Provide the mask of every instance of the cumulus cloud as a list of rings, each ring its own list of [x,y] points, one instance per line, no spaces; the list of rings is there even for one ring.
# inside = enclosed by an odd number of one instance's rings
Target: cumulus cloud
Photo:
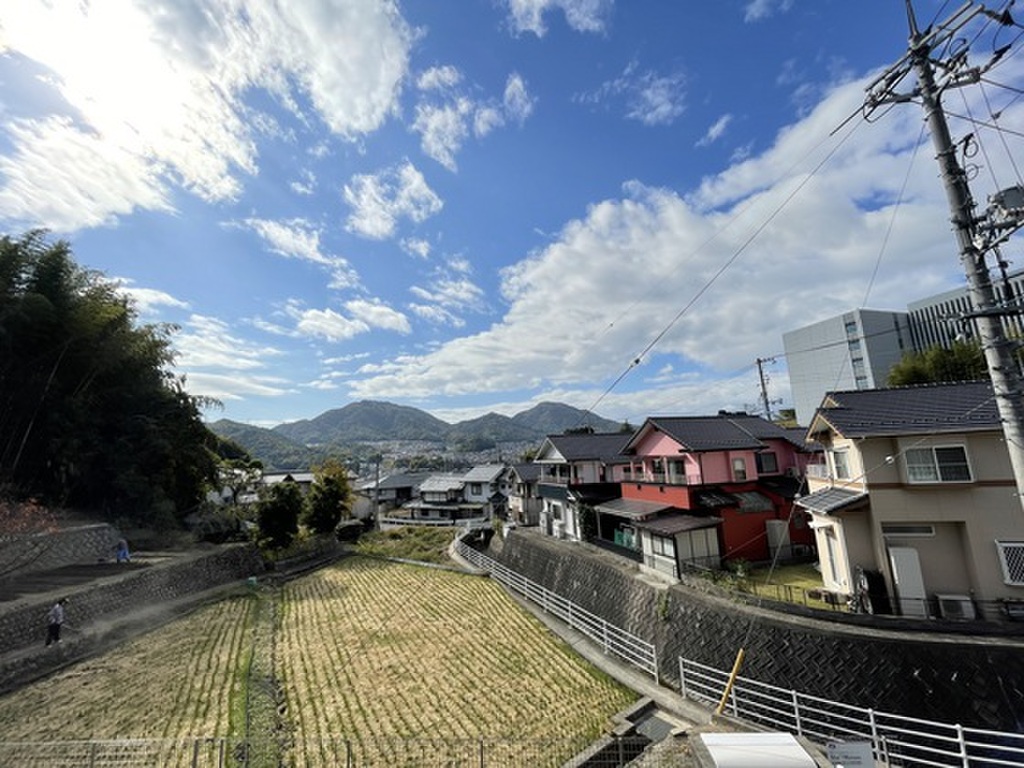
[[[136,286],[135,281],[129,278],[116,277],[109,281],[117,287],[118,291],[128,297],[137,311],[143,316],[156,313],[160,308],[189,309],[189,304],[161,290]]]
[[[758,400],[749,372],[755,360],[779,353],[782,333],[828,317],[844,306],[906,307],[907,302],[946,288],[959,267],[953,257],[946,199],[932,163],[915,151],[920,115],[912,110],[891,110],[881,121],[831,134],[862,103],[864,82],[853,82],[834,88],[810,115],[782,129],[768,149],[705,179],[687,194],[630,181],[619,196],[592,204],[585,215],[565,225],[551,243],[503,271],[501,291],[507,309],[497,322],[426,352],[364,365],[350,385],[354,397],[434,398],[475,393],[543,392],[576,403],[602,396],[602,387],[624,375],[623,390],[607,395],[600,413],[700,412],[704,406],[741,408]],[[454,271],[447,280],[416,287],[414,313],[443,323],[444,295],[456,305],[463,297]],[[1024,126],[1024,106],[1007,104],[1000,119],[1004,126]]]
[[[479,139],[510,121],[522,125],[532,113],[535,101],[529,92],[525,80],[516,72],[508,76],[501,100],[476,98],[469,89],[459,89],[463,76],[454,66],[443,66],[427,70],[417,80],[420,98],[414,109],[415,114],[411,129],[420,136],[421,148],[425,154],[452,172],[457,170],[456,156],[471,133]]]
[[[389,238],[394,234],[399,221],[404,218],[418,223],[439,212],[443,206],[442,200],[427,184],[422,174],[408,160],[398,166],[387,169],[375,175],[361,174],[354,176],[343,190],[344,199],[353,209],[345,224],[348,230],[367,238],[380,240]]]
[[[0,5],[0,22],[6,54],[34,63],[49,74],[37,87],[49,89],[53,112],[22,117],[3,126],[3,137],[12,148],[0,158],[0,217],[67,231],[104,224],[138,209],[172,210],[172,190],[180,187],[208,202],[237,199],[244,179],[258,171],[257,137],[268,128],[244,103],[245,95],[261,90],[302,120],[310,119],[298,105],[308,105],[316,119],[342,139],[351,140],[375,130],[395,112],[414,34],[391,3],[374,0],[305,0],[244,8],[227,0],[197,0],[193,3],[157,3],[140,0],[113,0],[69,5],[28,0]]]
[[[613,6],[613,0],[507,0],[511,27],[515,33],[531,32],[541,38],[548,31],[543,19],[546,13],[556,10],[562,11],[569,26],[576,31],[595,33],[604,31]]]

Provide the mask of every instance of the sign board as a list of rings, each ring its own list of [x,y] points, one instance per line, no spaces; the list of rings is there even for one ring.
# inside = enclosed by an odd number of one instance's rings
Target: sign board
[[[873,756],[871,742],[829,742],[826,746],[828,758],[834,766],[844,768],[874,768],[875,764]]]

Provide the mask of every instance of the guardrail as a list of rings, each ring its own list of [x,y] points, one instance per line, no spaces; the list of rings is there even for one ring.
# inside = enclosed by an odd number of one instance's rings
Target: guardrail
[[[464,543],[461,538],[456,541],[456,549],[459,555],[478,568],[488,572],[491,577],[509,589],[528,599],[600,645],[605,653],[612,654],[653,677],[656,682],[660,682],[656,646],[612,624],[576,604],[519,574]]]
[[[850,705],[774,686],[738,676],[727,700],[726,713],[743,720],[800,735],[820,744],[839,741],[862,741],[870,743],[876,760],[887,766],[960,766],[967,768],[982,766],[1024,766],[1024,734],[984,730],[908,717]],[[680,690],[683,696],[705,703],[718,705],[731,671],[718,669],[679,657]]]

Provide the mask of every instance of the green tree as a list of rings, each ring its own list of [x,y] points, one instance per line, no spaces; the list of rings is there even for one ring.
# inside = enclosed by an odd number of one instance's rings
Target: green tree
[[[66,241],[51,242],[43,232],[32,232],[17,238],[0,236],[0,484],[10,489],[13,498],[35,496],[47,504],[72,505],[143,523],[163,522],[175,524],[197,506],[216,477],[215,438],[202,422],[200,409],[209,402],[187,394],[184,379],[170,372],[172,325],[138,325],[134,305],[100,274],[76,266]]]
[[[342,463],[334,459],[328,459],[321,465],[314,467],[314,481],[307,499],[302,522],[314,533],[328,533],[333,532],[342,518],[350,517],[351,501],[351,493],[347,469]]]
[[[949,348],[933,346],[920,353],[913,352],[906,355],[890,369],[887,381],[890,386],[900,386],[929,383],[982,380],[988,377],[987,367],[983,351],[978,343],[957,341]]]
[[[304,500],[299,486],[295,482],[283,481],[272,486],[262,500],[258,503],[257,520],[261,540],[265,541],[271,548],[278,549],[284,548],[291,543],[298,531],[298,521],[303,508]]]

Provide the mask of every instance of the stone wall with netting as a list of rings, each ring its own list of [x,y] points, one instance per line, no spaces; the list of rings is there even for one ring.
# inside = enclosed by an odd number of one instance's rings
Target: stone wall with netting
[[[653,583],[632,563],[589,546],[555,540],[529,531],[514,531],[490,554],[499,562],[621,628],[656,644],[662,681],[677,686],[679,656],[721,669],[730,670],[741,647],[746,651],[741,674],[777,686],[852,704],[920,718],[996,730],[1017,731],[1024,715],[1024,637],[955,635],[890,628],[888,617],[876,617],[854,626],[757,607],[698,581],[672,586]]]

